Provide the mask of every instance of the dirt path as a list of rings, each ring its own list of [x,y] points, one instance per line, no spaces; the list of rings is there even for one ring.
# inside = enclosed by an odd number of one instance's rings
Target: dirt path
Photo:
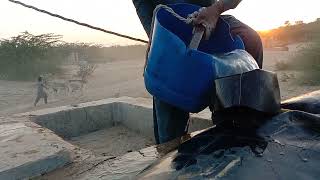
[[[0,116],[4,116],[17,113],[31,111],[46,108],[74,104],[107,98],[124,96],[137,97],[150,97],[145,89],[142,76],[143,60],[129,60],[127,61],[119,61],[102,64],[99,64],[93,75],[89,78],[88,82],[84,87],[82,92],[78,91],[67,95],[63,92],[57,94],[52,91],[48,92],[49,96],[48,100],[48,104],[45,105],[42,100],[39,102],[37,107],[33,107],[33,102],[34,102],[36,86],[35,82],[0,81]]]
[[[117,61],[98,65],[98,67],[91,77],[81,93],[79,92],[67,95],[56,94],[52,92],[49,93],[49,103],[45,106],[42,101],[37,108],[32,106],[35,96],[35,82],[25,82],[0,81],[0,116],[3,116],[12,114],[57,106],[74,104],[106,98],[125,96],[138,97],[151,97],[145,89],[142,74],[144,59],[137,60]],[[289,61],[289,57],[296,51],[296,46],[289,47],[292,51],[265,51],[264,56],[264,69],[277,72],[281,90],[281,98],[284,100],[301,94],[320,89],[320,86],[311,86],[298,84],[297,80],[300,72],[289,71],[276,71],[275,64],[276,66],[276,61]]]
[[[305,84],[302,84],[300,79],[299,78],[303,73],[304,72],[294,71],[278,71],[276,67],[277,62],[289,62],[290,60],[290,56],[293,56],[299,49],[300,48],[304,46],[304,44],[291,44],[293,45],[289,45],[289,51],[265,51],[264,54],[264,60],[263,69],[276,72],[278,76],[279,83],[281,92],[281,99],[283,100],[304,94],[310,92],[318,90],[320,90],[320,86],[313,86]]]

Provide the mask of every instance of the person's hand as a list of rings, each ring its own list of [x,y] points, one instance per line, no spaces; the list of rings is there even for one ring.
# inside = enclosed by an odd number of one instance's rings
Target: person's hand
[[[205,29],[205,39],[209,39],[210,36],[215,27],[220,15],[223,11],[223,4],[219,1],[211,6],[202,8],[198,11],[192,14],[191,13],[191,18],[193,18],[193,24],[196,26],[203,26]]]
[[[188,16],[194,20],[192,21],[195,26],[198,26],[202,25],[205,29],[205,38],[208,39],[215,28],[220,15],[227,10],[236,8],[238,5],[242,0],[219,0],[219,1],[212,5],[208,7],[204,7],[193,13],[194,14],[192,14]]]

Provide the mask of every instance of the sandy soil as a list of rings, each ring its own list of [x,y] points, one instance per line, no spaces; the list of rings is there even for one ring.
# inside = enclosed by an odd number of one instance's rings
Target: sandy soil
[[[0,81],[0,116],[2,116],[39,109],[64,105],[67,105],[96,100],[106,98],[123,96],[140,97],[150,97],[150,96],[145,89],[142,74],[144,61],[142,58],[135,60],[127,60],[115,61],[103,64],[98,64],[98,67],[93,74],[81,92],[75,92],[70,94],[49,92],[49,103],[45,106],[42,100],[37,107],[33,107],[33,103],[35,96],[35,82],[24,82]],[[297,83],[297,79],[301,72],[287,71],[276,71],[275,67],[276,61],[289,61],[289,57],[302,45],[289,45],[289,51],[265,51],[264,56],[264,69],[277,72],[281,89],[281,95],[282,99],[287,99],[301,94],[320,89],[320,86],[310,86]],[[75,70],[71,67],[67,67],[70,73]]]
[[[306,84],[302,84],[298,79],[303,73],[304,72],[294,71],[278,71],[276,68],[276,63],[279,62],[289,62],[290,60],[290,56],[293,56],[300,49],[298,48],[302,48],[305,44],[293,44],[288,46],[289,47],[289,51],[265,51],[264,54],[264,58],[263,69],[276,72],[278,77],[281,93],[281,99],[284,100],[310,92],[318,90],[320,90],[320,86],[314,86]]]
[[[81,136],[73,138],[69,141],[71,143],[79,146],[79,147],[93,151],[96,156],[114,156],[116,157],[124,154],[142,149],[150,146],[154,144],[152,140],[130,130],[125,127],[120,125],[121,126],[117,126],[110,128],[101,130]]]
[[[142,75],[142,71],[144,62],[141,58],[141,60],[137,60],[119,61],[102,64],[98,64],[98,67],[85,85],[82,91],[78,91],[67,94],[63,91],[56,93],[52,90],[48,91],[49,96],[46,106],[42,100],[38,103],[37,107],[33,107],[36,91],[36,82],[30,82],[0,81],[0,116],[4,116],[22,112],[32,111],[34,110],[65,105],[76,104],[82,102],[87,102],[107,98],[124,96],[139,97],[150,97],[150,96],[145,89]],[[70,71],[73,71],[73,67],[69,67]]]
[[[68,94],[61,92],[56,93],[52,91],[48,91],[49,97],[49,103],[45,105],[42,100],[37,107],[33,107],[33,102],[35,98],[36,82],[26,82],[0,81],[0,116],[6,116],[18,113],[30,111],[57,106],[74,104],[106,98],[125,96],[138,97],[143,97],[152,98],[145,89],[142,74],[144,59],[138,59],[136,60],[125,60],[109,62],[104,64],[98,64],[98,67],[82,90]],[[117,126],[112,128],[98,131],[82,136],[71,139],[70,142],[83,148],[92,151],[97,157],[110,156],[116,156],[140,149],[153,144],[153,141],[133,132],[122,126]],[[282,51],[265,51],[264,66],[265,70],[275,71],[278,75],[281,92],[281,98],[284,100],[305,93],[320,89],[320,86],[310,86],[298,84],[296,81],[302,72],[288,71],[276,71],[275,65],[277,61],[289,61],[289,57],[296,51],[298,45],[293,45],[288,52]],[[70,66],[65,68],[70,72],[74,71],[74,67]],[[56,175],[55,177],[50,179],[56,179]]]
[[[143,79],[142,72],[144,61],[142,58],[135,60],[129,60],[115,61],[103,64],[99,64],[97,69],[89,79],[83,90],[68,94],[61,92],[56,93],[53,91],[49,91],[49,103],[45,105],[42,100],[37,107],[33,107],[33,103],[36,89],[35,82],[24,82],[0,81],[0,117],[19,113],[57,106],[74,104],[107,98],[124,96],[139,97],[147,97],[151,98],[145,89]],[[78,145],[85,149],[91,150],[98,157],[118,156],[129,151],[134,151],[153,144],[152,140],[148,139],[121,126],[117,126],[109,129],[102,130],[72,139],[71,143]],[[310,86],[297,83],[297,79],[301,72],[289,71],[276,71],[275,65],[277,61],[289,61],[289,56],[296,51],[296,46],[292,46],[288,52],[272,51],[265,51],[264,65],[264,69],[277,72],[281,90],[281,98],[284,100],[305,93],[320,89],[320,86]],[[74,72],[74,67],[70,66],[65,68],[70,72]]]

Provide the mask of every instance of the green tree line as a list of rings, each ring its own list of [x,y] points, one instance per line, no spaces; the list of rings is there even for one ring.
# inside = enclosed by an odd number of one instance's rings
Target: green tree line
[[[48,34],[34,35],[27,32],[23,32],[16,36],[6,39],[0,40],[0,79],[9,80],[35,80],[40,75],[49,74],[62,73],[61,67],[72,53],[77,53],[80,60],[85,60],[89,62],[106,62],[115,60],[138,59],[136,58],[143,59],[146,47],[142,45],[105,47],[100,45],[83,43],[67,43],[62,40],[62,36],[49,33]]]
[[[27,32],[24,32],[8,39],[2,39],[0,42],[0,78],[8,80],[34,80],[38,76],[42,74],[49,73],[57,72],[60,70],[59,65],[62,61],[68,54],[66,50],[60,47],[61,41],[60,42],[61,36],[52,34],[33,35]]]

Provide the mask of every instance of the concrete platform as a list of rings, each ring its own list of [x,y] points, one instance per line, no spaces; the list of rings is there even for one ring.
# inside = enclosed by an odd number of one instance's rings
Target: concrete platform
[[[0,124],[0,152],[2,155],[0,158],[0,179],[22,179],[40,175],[55,170],[54,173],[49,173],[48,177],[54,177],[48,179],[61,179],[78,177],[81,179],[91,179],[94,177],[104,177],[96,179],[104,179],[115,175],[118,177],[130,177],[159,158],[158,146],[152,146],[152,150],[141,150],[137,151],[117,157],[96,157],[90,148],[84,151],[80,147],[66,142],[77,137],[88,137],[85,135],[101,130],[121,125],[148,138],[153,138],[152,99],[122,97],[120,98],[108,99],[68,106],[47,109],[15,115],[7,121],[0,118],[3,123]],[[192,114],[189,123],[189,131],[191,132],[203,129],[212,126],[211,115],[210,111],[206,110],[198,114]],[[71,163],[71,165],[64,167],[67,163]],[[127,168],[133,169],[128,173]]]
[[[111,127],[116,125],[121,124],[134,131],[142,134],[147,137],[154,137],[153,130],[152,99],[140,98],[120,97],[122,98],[107,99],[84,103],[76,105],[45,109],[41,110],[17,115],[19,117],[29,117],[34,122],[53,131],[58,135],[64,138],[70,138],[75,137],[102,129]],[[211,112],[207,109],[197,114],[192,114],[189,123],[189,132],[200,130],[212,126]]]
[[[66,142],[56,135],[51,131],[27,120],[24,122],[16,122],[12,121],[4,122],[2,121],[0,125],[0,179],[7,180],[22,179],[40,175],[51,171],[72,162],[74,146]]]

